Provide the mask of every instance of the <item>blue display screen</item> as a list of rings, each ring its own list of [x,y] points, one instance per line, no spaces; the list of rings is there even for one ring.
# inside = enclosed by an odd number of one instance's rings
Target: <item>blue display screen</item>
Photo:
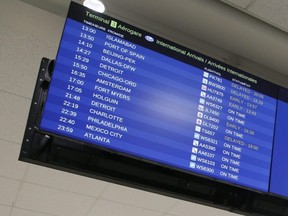
[[[194,174],[196,174],[268,193],[271,167],[278,86],[196,52],[107,16],[95,13],[77,4],[72,2],[69,11],[56,60],[52,79],[40,126],[42,130],[78,140],[92,145],[113,150],[128,155]]]
[[[279,93],[279,97],[277,109],[277,115],[276,124],[275,137],[273,157],[272,164],[271,173],[271,177],[270,192],[283,196],[288,197],[288,189],[287,185],[288,179],[288,173],[286,170],[288,166],[288,159],[287,155],[288,149],[288,135],[287,131],[288,125],[288,90],[280,87]]]

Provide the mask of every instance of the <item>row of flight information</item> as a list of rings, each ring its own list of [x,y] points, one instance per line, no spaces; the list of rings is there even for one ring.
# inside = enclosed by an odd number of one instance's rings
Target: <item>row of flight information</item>
[[[288,173],[283,172],[288,162],[286,155],[288,151],[287,134],[284,130],[287,126],[288,101],[286,97],[288,91],[262,79],[190,50],[188,56],[180,52],[188,49],[107,16],[98,14],[72,2],[69,11],[58,52],[52,79],[40,126],[42,130],[98,146],[118,151],[125,154],[161,164],[165,166],[264,192],[269,192],[288,197],[288,188],[285,183],[288,179]],[[224,66],[237,73],[232,74],[217,68],[218,64]]]

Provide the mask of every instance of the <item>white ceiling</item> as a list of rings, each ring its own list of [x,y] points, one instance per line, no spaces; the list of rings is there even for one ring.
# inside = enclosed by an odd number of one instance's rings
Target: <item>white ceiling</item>
[[[18,131],[23,131],[24,125],[28,111],[31,96],[19,97],[13,92],[14,88],[3,90],[0,85],[0,105],[1,109],[0,120],[7,123],[1,130],[0,145],[0,176],[5,176],[5,178],[0,177],[0,216],[96,216],[186,216],[231,216],[235,214],[159,195],[70,174],[32,165],[17,162],[19,151],[19,141],[22,135],[16,137],[12,130],[5,129],[12,128]],[[282,73],[288,75],[288,63],[287,59],[288,47],[288,0],[152,0],[106,0],[108,14],[122,19],[130,23],[154,32],[183,44],[190,45],[189,37],[197,38],[201,41],[221,48],[237,55],[245,57],[253,61]],[[58,15],[65,17],[70,0],[20,0]],[[200,45],[192,44],[199,49],[205,51]]]
[[[286,0],[221,0],[221,1],[230,5],[246,13],[275,27],[279,29],[288,33],[288,1]]]

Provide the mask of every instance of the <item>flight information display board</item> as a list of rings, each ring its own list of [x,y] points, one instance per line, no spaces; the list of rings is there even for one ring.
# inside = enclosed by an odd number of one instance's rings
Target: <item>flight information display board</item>
[[[78,140],[89,144],[117,151],[121,153],[173,168],[261,191],[268,192],[272,154],[278,87],[273,84],[218,61],[105,15],[99,14],[73,2],[69,11],[56,60],[52,79],[40,126],[42,130]]]

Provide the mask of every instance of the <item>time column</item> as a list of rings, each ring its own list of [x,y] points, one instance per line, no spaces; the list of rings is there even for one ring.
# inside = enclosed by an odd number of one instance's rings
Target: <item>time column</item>
[[[55,98],[47,101],[62,107],[58,110],[58,114],[53,120],[49,117],[51,121],[55,120],[58,124],[51,127],[59,133],[70,134],[78,137],[79,130],[75,128],[81,128],[81,118],[85,104],[84,100],[85,91],[87,91],[87,87],[89,76],[88,72],[89,68],[89,64],[91,60],[95,37],[96,33],[96,29],[74,21],[72,20],[67,20],[66,27],[63,34],[54,72],[53,78],[58,81],[51,84],[50,88],[54,92]],[[59,90],[57,96],[55,89]],[[61,66],[65,64],[65,68]]]

